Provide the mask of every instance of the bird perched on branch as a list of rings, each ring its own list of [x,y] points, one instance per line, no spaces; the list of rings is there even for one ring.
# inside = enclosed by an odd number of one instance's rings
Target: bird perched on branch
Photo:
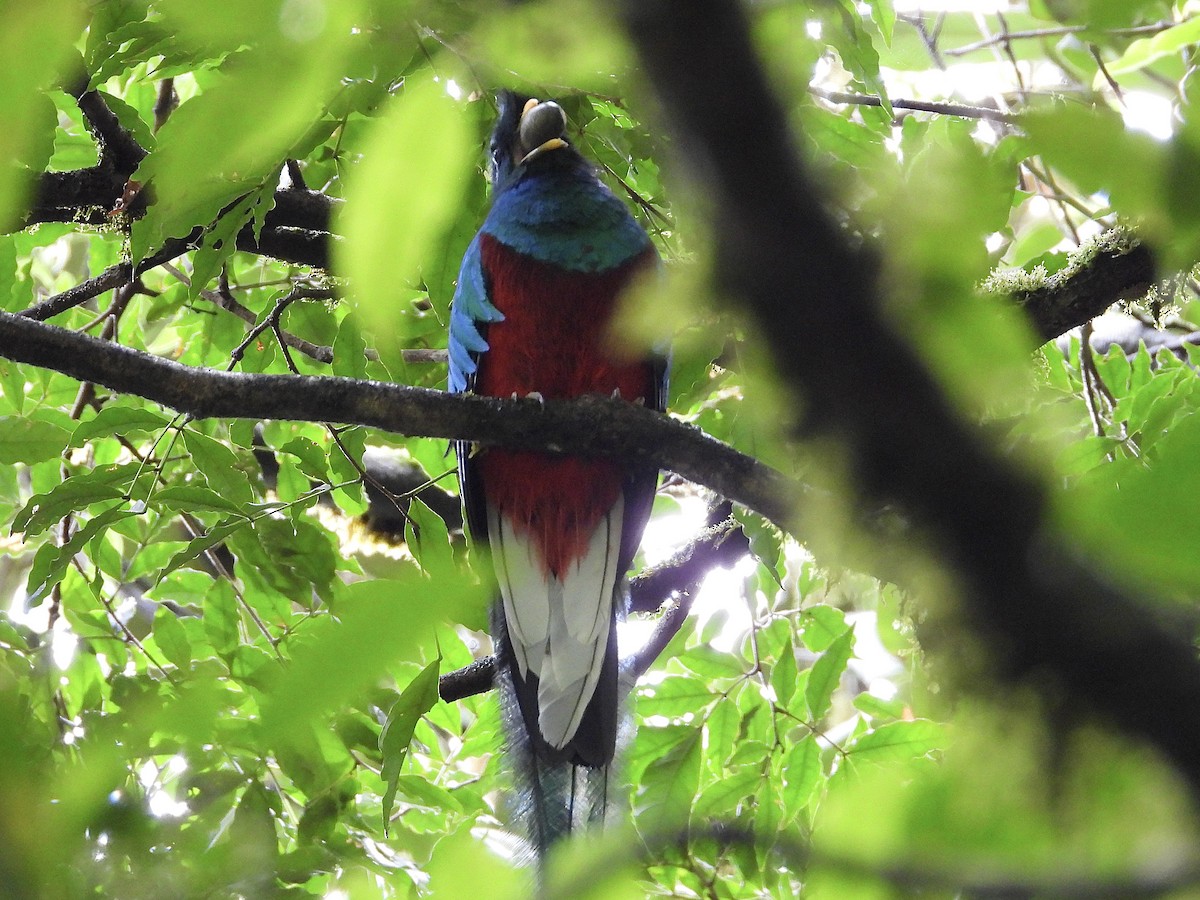
[[[466,519],[475,544],[488,546],[500,595],[492,617],[500,689],[523,814],[539,859],[554,841],[604,816],[620,721],[616,624],[626,606],[626,575],[648,519],[657,484],[657,470],[606,460],[460,444],[457,449]],[[667,366],[662,358],[627,355],[617,347],[611,327],[620,294],[638,274],[657,265],[657,255],[645,231],[567,139],[565,115],[559,105],[503,91],[490,148],[492,207],[463,259],[450,319],[450,390],[504,398],[533,396],[549,400],[599,394],[664,408]]]

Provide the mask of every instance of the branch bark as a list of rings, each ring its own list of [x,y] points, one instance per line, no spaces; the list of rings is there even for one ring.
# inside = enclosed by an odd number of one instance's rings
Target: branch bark
[[[997,454],[984,433],[961,420],[910,345],[893,331],[882,313],[872,262],[849,245],[818,199],[794,143],[791,122],[772,93],[754,52],[742,6],[730,0],[627,0],[622,12],[628,32],[677,129],[677,145],[691,153],[713,208],[719,286],[756,316],[781,376],[804,396],[810,432],[845,449],[847,470],[865,505],[897,504],[925,534],[931,548],[956,574],[964,615],[990,646],[997,670],[1072,701],[1161,750],[1200,796],[1200,669],[1191,643],[1170,633],[1067,550],[1062,538],[1045,530],[1046,490],[1031,475]]]
[[[125,193],[131,176],[147,152],[121,124],[97,91],[88,91],[86,77],[66,89],[75,97],[101,153],[96,166],[67,172],[45,172],[39,177],[31,207],[22,221],[22,228],[45,222],[72,222],[97,226],[111,225],[110,216]],[[342,202],[319,192],[295,186],[275,191],[273,209],[267,214],[261,234],[256,238],[250,225],[237,234],[237,247],[243,251],[270,256],[286,262],[328,269],[331,243],[337,239],[329,229],[333,211]],[[202,234],[199,227],[181,243],[181,254]],[[145,200],[138,197],[127,212],[135,217]]]
[[[53,370],[121,392],[135,394],[197,418],[214,417],[322,421],[364,425],[407,435],[466,440],[579,455],[612,456],[669,469],[755,511],[786,529],[803,488],[780,472],[709,437],[701,431],[643,407],[608,398],[588,397],[574,401],[498,400],[483,397],[450,395],[442,391],[340,377],[246,374],[197,369],[20,316],[0,312],[0,357]]]
[[[1095,242],[1084,247],[1070,265],[1046,279],[1041,285],[1004,292],[1029,314],[1042,340],[1052,340],[1100,315],[1118,301],[1143,295],[1158,282],[1158,276],[1154,256],[1151,249],[1121,228],[1107,233]],[[1004,274],[993,280],[1003,286]]]

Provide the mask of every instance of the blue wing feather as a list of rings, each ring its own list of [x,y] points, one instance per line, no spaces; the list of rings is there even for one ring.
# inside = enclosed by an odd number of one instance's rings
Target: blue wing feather
[[[488,345],[479,324],[500,321],[505,317],[490,301],[479,249],[479,237],[475,236],[464,255],[451,308],[448,346],[450,366],[449,379],[449,391],[458,393],[469,390],[477,370],[478,355],[487,351]]]

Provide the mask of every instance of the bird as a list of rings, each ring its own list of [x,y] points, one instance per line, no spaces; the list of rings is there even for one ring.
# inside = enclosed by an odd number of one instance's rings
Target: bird
[[[508,753],[527,836],[540,863],[557,840],[603,821],[614,801],[613,764],[622,725],[617,625],[628,603],[627,576],[649,517],[660,473],[652,466],[458,442],[456,448],[465,519],[474,547],[487,547],[499,595],[492,612],[492,633]],[[568,138],[566,114],[558,103],[503,90],[497,96],[498,114],[489,145],[490,208],[463,257],[449,316],[449,390],[499,398],[534,397],[544,402],[597,394],[664,410],[667,392],[667,354],[621,352],[611,328],[622,292],[661,263],[649,235]]]

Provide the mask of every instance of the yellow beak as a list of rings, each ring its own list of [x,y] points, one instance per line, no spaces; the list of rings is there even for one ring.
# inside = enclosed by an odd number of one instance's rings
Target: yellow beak
[[[532,150],[521,159],[520,163],[525,164],[536,157],[553,150],[563,148],[568,146],[567,142],[560,138],[552,138]]]

